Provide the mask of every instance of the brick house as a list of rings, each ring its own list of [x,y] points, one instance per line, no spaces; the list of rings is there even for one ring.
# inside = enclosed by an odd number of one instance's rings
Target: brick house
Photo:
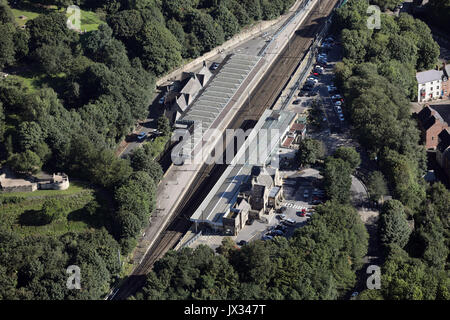
[[[434,106],[426,105],[417,115],[419,127],[422,133],[422,138],[425,144],[427,150],[435,150],[438,144],[438,135],[445,129],[449,128],[450,118],[450,105],[438,105]]]
[[[441,131],[438,136],[438,144],[436,150],[436,159],[438,163],[444,170],[448,178],[450,179],[450,129],[448,128]]]

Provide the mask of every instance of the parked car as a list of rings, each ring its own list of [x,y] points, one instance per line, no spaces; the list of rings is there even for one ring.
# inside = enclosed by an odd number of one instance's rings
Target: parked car
[[[338,114],[342,114],[342,110],[340,106],[335,106],[335,109]]]
[[[292,219],[288,218],[286,220],[285,218],[282,222],[289,225],[295,225],[296,222]]]
[[[301,97],[305,96],[305,92],[306,94],[305,90],[302,89],[298,94],[299,97]]]
[[[268,240],[272,240],[274,238],[270,235],[266,235],[262,237],[263,242],[264,241]]]
[[[309,77],[306,79],[315,83],[319,82],[317,81],[319,80],[313,77]]]
[[[280,220],[284,220],[286,217],[286,215],[284,214],[281,214],[277,215],[277,218]]]
[[[147,137],[147,133],[145,132],[140,132],[137,136],[138,141],[142,141],[143,140]]]
[[[298,99],[292,102],[294,103],[292,104],[296,105],[300,104],[301,100],[302,99]]]
[[[338,100],[342,99],[342,96],[339,94],[335,94],[337,95],[333,95],[331,98],[334,100]]]
[[[211,68],[210,66],[211,70],[215,70],[218,69],[218,68],[220,64],[216,62],[214,62],[211,66]]]
[[[280,230],[284,231],[287,230],[287,227],[281,224],[278,224],[275,228],[276,230]]]
[[[248,219],[246,223],[248,225],[252,225],[254,221],[254,219]]]
[[[316,199],[312,201],[313,206],[314,205],[317,205],[323,203],[323,201],[319,199]]]
[[[337,91],[337,88],[334,86],[327,86],[327,89],[330,94],[331,94]]]
[[[313,90],[309,92],[308,95],[310,97],[319,95],[317,94],[319,93],[315,90]]]
[[[343,113],[339,114],[339,119],[340,121],[344,121],[345,120],[343,114],[341,114]]]
[[[306,209],[305,211],[303,211],[304,209],[301,211],[297,211],[296,214],[301,217],[305,217],[306,213]]]
[[[165,96],[164,96],[160,98],[158,102],[160,104],[164,104],[165,100]]]
[[[342,104],[342,102],[340,101],[335,101],[334,104],[336,106],[341,106]]]
[[[243,240],[242,240],[237,243],[237,244],[241,246],[248,244],[247,243],[247,241]]]
[[[283,236],[284,234],[284,232],[280,230],[273,230],[270,235],[273,236]]]
[[[303,195],[305,199],[309,197],[309,192],[307,188],[306,190],[305,188],[304,193]]]

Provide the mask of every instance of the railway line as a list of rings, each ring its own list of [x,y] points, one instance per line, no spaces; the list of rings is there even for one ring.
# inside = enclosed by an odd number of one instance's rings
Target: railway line
[[[338,0],[325,1],[320,0],[315,5],[299,28],[258,84],[255,90],[250,93],[249,97],[237,113],[228,127],[234,129],[242,128],[245,130],[251,128],[261,116],[265,109],[272,108],[278,96],[290,79],[291,75],[307,51],[322,26],[336,4]],[[209,191],[228,165],[218,164],[208,165],[204,164],[195,178],[191,189],[183,198],[175,212],[177,212],[165,231],[161,233],[147,254],[133,272],[116,291],[112,294],[111,299],[125,299],[135,293],[137,289],[144,284],[146,274],[151,271],[153,264],[169,250],[174,247],[191,225],[189,218],[200,204],[208,190]],[[277,54],[269,52],[265,54]]]

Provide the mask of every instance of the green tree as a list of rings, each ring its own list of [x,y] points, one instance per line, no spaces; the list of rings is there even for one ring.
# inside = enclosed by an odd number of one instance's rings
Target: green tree
[[[298,152],[297,152],[296,156],[301,166],[305,166],[314,164],[320,159],[322,159],[325,153],[325,147],[321,141],[309,138],[305,138],[300,143]]]
[[[348,162],[353,171],[361,164],[361,159],[359,153],[352,147],[340,147],[338,148],[337,148],[333,156],[336,158],[338,158]]]
[[[388,193],[387,183],[386,182],[383,174],[379,171],[375,171],[371,173],[370,173],[368,177],[368,181],[367,186],[371,201],[378,201],[383,195],[387,195]]]
[[[171,133],[171,128],[169,120],[165,115],[162,115],[162,116],[158,118],[157,125],[158,131],[159,131],[165,136],[169,136]]]
[[[380,213],[380,222],[379,226],[380,230],[380,238],[383,245],[388,246],[392,244],[398,245],[399,247],[403,248],[407,243],[412,230],[411,229],[408,224],[404,208],[401,202],[397,200],[387,200],[384,204]]]
[[[25,152],[12,155],[9,161],[10,164],[13,169],[18,172],[35,173],[41,169],[42,165],[42,161],[37,154],[30,150],[23,151]]]
[[[10,22],[6,24],[0,24],[0,69],[2,69],[6,66],[11,66],[15,61],[15,49],[14,38],[16,33],[15,28]]]
[[[163,172],[161,166],[152,158],[150,150],[148,150],[145,148],[138,148],[131,154],[130,160],[132,168],[136,171],[146,171],[155,182],[159,182],[163,176]]]
[[[158,23],[152,23],[150,24],[146,24],[139,36],[139,40],[142,52],[141,56],[141,60],[145,68],[150,71],[159,76],[169,71],[178,66],[181,62],[181,46],[175,37],[165,26]],[[164,38],[164,42],[160,40]]]
[[[0,24],[14,23],[15,19],[12,11],[7,2],[7,1],[2,0],[1,2],[0,0]]]
[[[193,32],[199,40],[202,47],[201,53],[207,52],[211,50],[215,47],[223,43],[225,39],[223,30],[219,23],[214,21],[212,17],[208,14],[198,10],[194,10],[189,13],[187,19],[189,27],[188,33]]]
[[[347,203],[350,198],[351,176],[352,170],[349,163],[341,159],[337,159],[332,157],[328,157],[325,161],[325,165],[321,173],[323,177],[324,188],[327,195],[329,199],[337,201],[341,203]]]

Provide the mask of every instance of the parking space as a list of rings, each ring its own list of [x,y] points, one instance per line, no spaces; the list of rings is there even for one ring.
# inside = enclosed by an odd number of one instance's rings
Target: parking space
[[[238,244],[243,240],[247,243],[258,239],[269,240],[274,236],[280,236],[291,237],[296,229],[305,225],[312,214],[314,214],[314,206],[320,203],[324,193],[319,189],[321,176],[318,171],[314,169],[306,169],[300,172],[298,171],[287,171],[279,173],[283,176],[284,200],[279,211],[269,216],[266,222],[255,221],[250,225],[245,226],[234,239]]]

